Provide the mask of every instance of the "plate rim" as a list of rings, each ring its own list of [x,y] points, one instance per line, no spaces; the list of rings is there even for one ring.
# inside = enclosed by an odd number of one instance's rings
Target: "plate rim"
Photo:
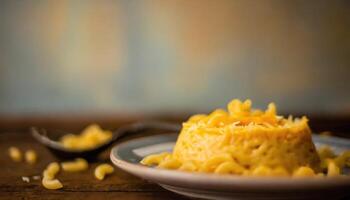
[[[138,177],[145,179],[158,184],[161,184],[198,189],[204,189],[216,191],[220,190],[225,191],[232,190],[233,188],[238,189],[241,191],[281,191],[279,192],[294,190],[301,190],[303,191],[313,189],[325,189],[323,188],[334,189],[341,188],[350,186],[350,176],[344,177],[328,177],[324,178],[316,177],[311,178],[309,177],[298,178],[284,177],[252,177],[233,175],[220,175],[207,173],[189,172],[174,170],[155,168],[129,162],[119,157],[117,153],[122,147],[127,145],[132,142],[134,143],[154,137],[164,136],[165,134],[160,135],[154,135],[131,139],[118,144],[113,147],[110,153],[110,158],[113,164],[119,168]]]

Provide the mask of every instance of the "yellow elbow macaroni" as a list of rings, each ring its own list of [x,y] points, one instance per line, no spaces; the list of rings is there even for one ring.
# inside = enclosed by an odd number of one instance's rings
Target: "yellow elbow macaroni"
[[[270,168],[266,166],[262,165],[259,166],[252,171],[252,175],[255,176],[270,176],[272,173]]]
[[[178,169],[182,171],[187,171],[192,172],[190,171],[195,171],[197,170],[197,166],[193,163],[192,162],[189,162],[182,164],[180,168]]]
[[[238,100],[232,100],[228,105],[227,111],[222,109],[218,109],[207,115],[203,114],[192,116],[184,123],[172,153],[164,153],[149,155],[142,159],[140,163],[144,165],[168,169],[173,169],[192,172],[200,172],[222,174],[230,174],[248,176],[277,176],[300,177],[313,177],[336,176],[341,174],[341,169],[345,166],[350,166],[350,150],[338,155],[335,154],[330,147],[322,147],[317,150],[312,140],[312,132],[308,125],[308,119],[305,117],[293,119],[291,116],[287,118],[277,115],[276,107],[272,102],[265,111],[250,108],[252,104],[250,100],[242,102]]]
[[[165,158],[170,156],[170,153],[166,152],[165,152],[158,154],[154,155],[150,155],[144,158],[141,162],[142,164],[147,165],[157,165],[163,160],[165,160]]]
[[[26,162],[30,164],[34,164],[35,163],[37,159],[37,155],[35,151],[33,150],[29,150],[25,152],[25,158]]]
[[[22,161],[23,157],[22,152],[16,147],[11,147],[8,149],[9,155],[10,157],[13,161],[18,162]],[[30,164],[34,164],[35,163],[37,159],[37,155],[35,151],[33,150],[27,150],[24,155],[25,161]]]
[[[340,169],[333,160],[330,160],[328,163],[328,167],[327,176],[333,177],[335,176],[339,176],[341,174]]]
[[[314,170],[309,167],[302,167],[298,168],[293,174],[293,177],[311,177],[315,176]]]
[[[51,162],[44,171],[43,174],[42,185],[47,189],[59,189],[63,187],[62,183],[57,179],[55,179],[55,175],[59,172],[60,168],[59,164],[56,162]]]
[[[60,171],[60,167],[58,163],[57,162],[53,162],[49,164],[43,172],[43,177],[49,179],[54,179],[54,178],[59,171]]]
[[[16,162],[20,162],[22,159],[22,154],[20,150],[16,147],[10,147],[8,150],[10,158],[14,161]]]
[[[316,173],[313,169],[308,166],[301,166],[291,173],[282,166],[278,166],[274,168],[262,165],[250,170],[245,168],[239,164],[227,155],[216,156],[206,161],[198,170],[198,166],[193,162],[180,163],[178,160],[174,159],[170,153],[162,153],[148,156],[143,159],[141,163],[149,166],[154,165],[160,168],[175,169],[192,172],[194,171],[207,172],[212,172],[218,174],[232,174],[250,176],[280,176],[284,177],[288,176],[297,177],[332,177],[341,175],[341,169],[349,163],[350,157],[350,151],[346,151],[338,156],[332,151],[330,147],[321,147],[319,152],[321,159],[321,163],[322,169],[326,170],[326,174],[322,173]]]
[[[174,169],[178,169],[181,165],[181,164],[178,160],[174,159],[168,159],[163,161],[157,166],[160,168]]]
[[[245,169],[241,166],[236,163],[236,162],[232,160],[233,161],[228,161],[224,162],[217,166],[214,172],[214,173],[221,174],[240,174],[244,173]]]
[[[51,179],[43,178],[42,181],[42,185],[47,189],[49,189],[54,190],[59,189],[63,187],[62,183],[57,179]]]
[[[73,172],[83,171],[87,169],[88,169],[88,162],[84,159],[80,158],[76,158],[78,159],[75,159],[75,161],[65,162],[61,163],[62,168],[64,171]]]
[[[113,173],[114,171],[114,170],[113,166],[112,166],[108,164],[102,164],[98,166],[95,169],[94,173],[95,177],[99,180],[103,180],[106,175],[109,174]]]
[[[94,124],[92,124],[83,130],[81,134],[77,135],[73,134],[68,134],[63,136],[60,140],[61,144],[66,148],[71,149],[81,150],[90,149],[95,147],[108,141],[112,138],[112,132],[110,131],[102,130],[98,125]]]

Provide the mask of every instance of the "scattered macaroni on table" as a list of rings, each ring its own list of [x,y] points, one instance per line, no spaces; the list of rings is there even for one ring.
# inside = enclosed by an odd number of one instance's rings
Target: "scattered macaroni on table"
[[[8,150],[10,158],[14,161],[16,162],[20,162],[22,159],[22,154],[20,150],[16,147],[10,147]]]
[[[51,162],[44,171],[43,174],[42,185],[47,189],[53,189],[51,190],[59,189],[63,187],[62,183],[57,179],[55,179],[56,174],[59,172],[60,168],[59,164],[56,162]]]
[[[43,186],[47,189],[54,190],[59,189],[63,187],[62,183],[57,179],[47,179],[43,178],[42,183]]]
[[[88,169],[88,163],[85,159],[81,158],[78,158],[73,161],[66,162],[62,162],[61,164],[62,168],[64,171],[73,172],[83,171]]]
[[[84,150],[92,148],[104,143],[108,141],[112,138],[112,132],[103,130],[96,124],[92,124],[83,130],[81,134],[77,135],[69,134],[62,137],[60,141],[64,147],[72,149],[80,150]],[[49,163],[43,172],[42,185],[47,189],[59,189],[63,187],[62,183],[55,177],[60,170],[60,164],[63,171],[72,172],[77,172],[87,170],[89,166],[88,162],[82,158],[77,158],[73,161],[68,161],[60,163],[55,162]],[[94,172],[95,177],[99,180],[103,180],[105,176],[114,172],[113,166],[106,164],[102,164],[97,166]],[[18,162],[22,161],[22,152],[16,147],[9,147],[8,152],[9,156],[13,161]],[[27,150],[24,155],[25,161],[30,164],[33,164],[37,162],[37,153],[33,150]],[[26,182],[30,181],[29,177],[22,176],[22,180]],[[33,176],[34,180],[40,179],[40,176]]]
[[[94,173],[95,177],[99,180],[103,180],[105,176],[114,172],[114,170],[113,166],[112,166],[108,164],[102,164],[98,165],[95,169]]]
[[[27,163],[32,164],[36,163],[37,159],[37,155],[35,151],[33,150],[29,150],[25,152],[25,159]]]

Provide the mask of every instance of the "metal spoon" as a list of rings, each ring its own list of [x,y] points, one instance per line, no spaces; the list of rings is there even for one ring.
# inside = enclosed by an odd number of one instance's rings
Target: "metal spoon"
[[[150,130],[162,130],[166,131],[177,132],[181,129],[181,125],[172,123],[153,121],[143,122],[134,123],[129,125],[123,126],[114,131],[111,139],[110,140],[91,149],[82,150],[70,149],[65,148],[57,139],[64,135],[69,134],[69,132],[62,131],[58,130],[51,130],[43,128],[32,127],[30,130],[34,138],[38,141],[44,145],[54,154],[58,157],[64,159],[70,159],[80,157],[90,160],[92,160],[97,157],[97,155],[110,146],[118,139],[123,136],[134,134],[145,131]]]

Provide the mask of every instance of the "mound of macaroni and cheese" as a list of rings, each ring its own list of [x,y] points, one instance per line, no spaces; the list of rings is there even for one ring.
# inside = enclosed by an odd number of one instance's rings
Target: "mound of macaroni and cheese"
[[[177,169],[186,171],[254,176],[323,176],[325,172],[328,176],[339,175],[341,169],[346,163],[349,157],[349,151],[338,157],[332,156],[326,149],[319,155],[312,141],[311,131],[308,125],[308,121],[306,117],[293,119],[292,117],[286,118],[277,115],[275,106],[272,102],[265,111],[252,109],[250,99],[243,102],[236,100],[232,100],[228,105],[227,110],[218,109],[208,115],[194,115],[187,122],[183,123],[183,127],[175,145],[173,152],[147,156],[140,162],[145,165],[169,169]]]

